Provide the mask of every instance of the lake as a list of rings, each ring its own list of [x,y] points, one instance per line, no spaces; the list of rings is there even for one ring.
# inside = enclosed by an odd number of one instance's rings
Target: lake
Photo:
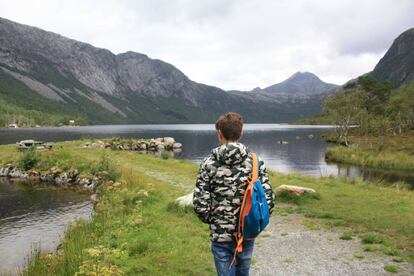
[[[404,181],[414,186],[414,175],[406,172],[373,170],[351,166],[347,166],[335,164],[328,164],[325,160],[325,151],[329,145],[319,136],[333,129],[333,126],[319,126],[276,124],[245,124],[243,142],[252,150],[258,153],[264,160],[269,169],[285,173],[296,172],[314,176],[327,176],[331,175],[351,178],[376,179],[382,179],[387,182]],[[215,131],[214,124],[185,124],[183,125],[109,125],[74,127],[15,129],[0,129],[0,144],[9,144],[25,139],[33,139],[52,142],[57,141],[73,140],[83,138],[102,138],[116,136],[127,138],[148,138],[170,136],[183,144],[183,150],[176,154],[176,158],[192,160],[199,163],[218,143]],[[288,144],[281,144],[280,141],[286,141]]]

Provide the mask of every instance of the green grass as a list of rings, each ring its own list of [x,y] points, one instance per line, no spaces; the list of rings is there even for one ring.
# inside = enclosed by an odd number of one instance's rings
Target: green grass
[[[105,153],[119,172],[119,186],[110,185],[103,188],[100,194],[101,200],[96,207],[96,212],[91,222],[80,222],[70,227],[65,236],[62,245],[63,254],[51,256],[36,255],[32,260],[26,275],[71,275],[82,270],[87,271],[98,265],[103,269],[121,271],[127,275],[165,275],[167,270],[169,275],[212,275],[213,269],[207,226],[201,224],[191,210],[178,208],[173,202],[176,198],[190,191],[193,187],[198,165],[187,161],[168,159],[162,159],[130,152],[79,148],[84,141],[58,143],[52,151],[42,152],[40,160],[33,169],[46,170],[57,163],[61,168],[76,168],[83,174],[87,174],[102,161],[102,157]],[[414,193],[393,188],[374,185],[363,181],[350,181],[333,178],[316,178],[295,174],[283,174],[270,172],[270,178],[274,188],[282,184],[306,186],[316,190],[318,194],[295,198],[285,194],[277,194],[277,203],[286,202],[290,204],[275,211],[274,215],[296,213],[306,215],[305,226],[314,229],[338,227],[359,236],[366,242],[364,246],[366,251],[378,251],[387,254],[385,247],[390,248],[390,253],[395,248],[399,248],[397,253],[408,260],[414,261]],[[0,165],[17,161],[22,154],[17,152],[15,145],[0,146]]]
[[[352,233],[347,232],[343,232],[345,233],[342,233],[340,237],[339,238],[339,239],[344,240],[352,240],[353,238],[353,237]]]
[[[362,236],[361,242],[364,244],[383,244],[385,241],[384,237],[375,233],[367,233]]]
[[[378,251],[378,247],[376,246],[371,245],[367,245],[363,247],[364,251],[367,252],[374,252]]]
[[[386,265],[385,267],[384,265],[384,270],[391,273],[398,273],[400,271],[400,267],[393,265]]]
[[[399,136],[387,136],[382,139],[380,137],[364,136],[351,136],[350,139],[352,143],[351,147],[338,146],[329,148],[326,153],[327,160],[337,162],[385,170],[399,170],[411,172],[414,170],[414,132],[409,132]]]

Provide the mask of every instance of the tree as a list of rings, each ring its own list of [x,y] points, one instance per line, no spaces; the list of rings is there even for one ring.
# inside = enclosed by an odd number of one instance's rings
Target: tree
[[[358,89],[353,91],[344,93],[336,93],[332,95],[327,97],[324,102],[324,113],[330,118],[332,123],[336,125],[337,140],[339,143],[343,142],[347,146],[349,146],[349,142],[348,138],[349,132],[350,127],[357,122],[365,112],[364,107],[364,101],[366,97],[366,92],[362,90]]]

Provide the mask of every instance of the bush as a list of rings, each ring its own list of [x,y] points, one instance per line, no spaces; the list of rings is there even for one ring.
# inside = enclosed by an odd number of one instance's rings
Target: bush
[[[352,240],[352,238],[353,238],[351,233],[347,232],[343,233],[339,238],[342,240]]]
[[[102,174],[106,176],[109,180],[111,180],[115,181],[120,175],[120,174],[115,165],[113,161],[112,161],[107,153],[104,153],[101,158],[99,162],[96,166],[91,169],[91,172],[95,175]]]
[[[399,272],[400,268],[398,266],[390,265],[386,265],[385,267],[384,265],[384,270],[391,273],[395,273]]]
[[[29,170],[33,168],[40,160],[40,156],[38,152],[36,152],[35,148],[30,148],[29,150],[24,153],[23,154],[18,161],[18,167],[24,170]]]
[[[368,233],[370,234],[365,234],[362,238],[362,243],[365,244],[383,244],[385,241],[383,236],[373,233]]]

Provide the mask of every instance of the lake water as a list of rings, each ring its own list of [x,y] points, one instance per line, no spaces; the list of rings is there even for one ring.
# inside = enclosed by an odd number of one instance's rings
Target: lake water
[[[414,175],[406,172],[369,170],[353,166],[346,166],[334,164],[328,164],[325,160],[325,151],[329,145],[319,136],[333,129],[333,126],[307,126],[280,124],[245,124],[243,142],[251,149],[258,153],[265,161],[268,168],[273,170],[287,173],[292,172],[298,172],[314,176],[325,176],[332,175],[352,178],[377,179],[382,179],[389,182],[393,182],[401,180],[414,185]],[[214,125],[203,124],[185,125],[114,125],[71,127],[47,128],[17,129],[0,129],[0,144],[9,144],[25,139],[33,139],[45,141],[60,141],[91,137],[102,138],[116,136],[128,138],[148,138],[170,136],[183,144],[183,149],[180,153],[176,154],[176,158],[189,159],[199,163],[218,143]],[[286,141],[288,144],[281,144],[280,141]]]
[[[55,250],[60,242],[61,235],[63,234],[66,226],[75,219],[82,218],[88,219],[92,212],[93,207],[88,195],[79,193],[69,190],[40,186],[33,188],[29,185],[17,182],[12,184],[9,179],[0,177],[0,274],[7,271],[15,275],[17,267],[21,267],[25,264],[25,260],[33,248],[38,246],[46,252]]]

